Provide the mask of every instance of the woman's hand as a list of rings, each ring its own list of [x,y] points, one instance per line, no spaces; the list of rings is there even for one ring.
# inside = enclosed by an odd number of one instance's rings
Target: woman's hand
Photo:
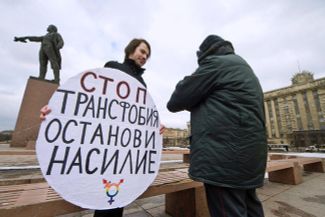
[[[51,111],[51,109],[47,106],[49,105],[46,105],[42,107],[40,111],[41,115],[40,113],[40,118],[42,121],[46,119],[46,117]]]
[[[166,128],[165,127],[163,124],[160,124],[160,135],[163,134]]]

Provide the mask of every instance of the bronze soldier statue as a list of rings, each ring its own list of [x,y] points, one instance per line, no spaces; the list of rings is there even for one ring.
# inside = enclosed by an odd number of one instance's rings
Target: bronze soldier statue
[[[33,36],[19,37],[15,37],[14,40],[16,42],[20,42],[27,43],[26,39],[27,40],[31,42],[41,42],[41,47],[39,53],[40,69],[39,74],[39,78],[45,80],[46,73],[47,71],[47,65],[49,60],[50,62],[52,70],[53,68],[54,78],[54,82],[59,84],[60,79],[61,59],[60,49],[64,46],[64,42],[61,36],[58,32],[57,27],[53,25],[49,25],[47,29],[47,34],[43,36]]]

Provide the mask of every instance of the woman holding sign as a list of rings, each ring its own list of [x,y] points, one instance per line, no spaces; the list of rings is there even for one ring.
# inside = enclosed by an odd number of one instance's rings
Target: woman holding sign
[[[143,39],[134,39],[129,42],[124,51],[125,53],[124,63],[119,63],[115,61],[110,61],[106,63],[104,67],[117,69],[126,73],[135,78],[140,82],[146,87],[146,83],[142,77],[142,73],[143,75],[145,69],[142,67],[150,56],[151,52],[151,48],[149,43]],[[123,217],[123,208],[114,208],[116,209],[102,210],[95,210],[94,217]]]
[[[124,72],[138,80],[142,84],[146,87],[146,83],[142,77],[142,73],[143,75],[145,69],[141,67],[143,67],[150,56],[151,52],[151,48],[149,43],[143,39],[134,39],[129,42],[124,51],[125,53],[124,63],[119,63],[115,61],[110,61],[106,63],[104,67],[110,68],[117,69]],[[121,208],[117,208],[105,210],[95,210],[94,217],[121,217],[123,214],[123,207]],[[52,112],[48,106],[44,106],[41,110],[40,117],[43,121],[48,113]],[[160,125],[160,134],[162,134],[165,129],[163,125]]]

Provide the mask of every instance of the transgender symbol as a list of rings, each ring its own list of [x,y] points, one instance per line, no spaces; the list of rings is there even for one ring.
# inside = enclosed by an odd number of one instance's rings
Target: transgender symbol
[[[110,205],[114,202],[113,196],[114,197],[118,194],[120,189],[119,185],[123,183],[124,181],[124,179],[122,179],[118,182],[120,183],[111,183],[111,181],[107,181],[106,179],[102,179],[103,183],[105,186],[105,188],[107,196],[111,199],[109,200],[108,201]]]

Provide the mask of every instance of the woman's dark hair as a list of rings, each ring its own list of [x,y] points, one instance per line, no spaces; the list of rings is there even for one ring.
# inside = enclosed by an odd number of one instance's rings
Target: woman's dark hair
[[[149,50],[148,58],[150,57],[151,53],[151,48],[149,43],[144,39],[140,39],[134,38],[136,39],[131,40],[127,46],[126,46],[124,51],[125,53],[125,59],[127,59],[128,58],[130,54],[134,53],[134,52],[136,49],[142,42],[145,43]]]

